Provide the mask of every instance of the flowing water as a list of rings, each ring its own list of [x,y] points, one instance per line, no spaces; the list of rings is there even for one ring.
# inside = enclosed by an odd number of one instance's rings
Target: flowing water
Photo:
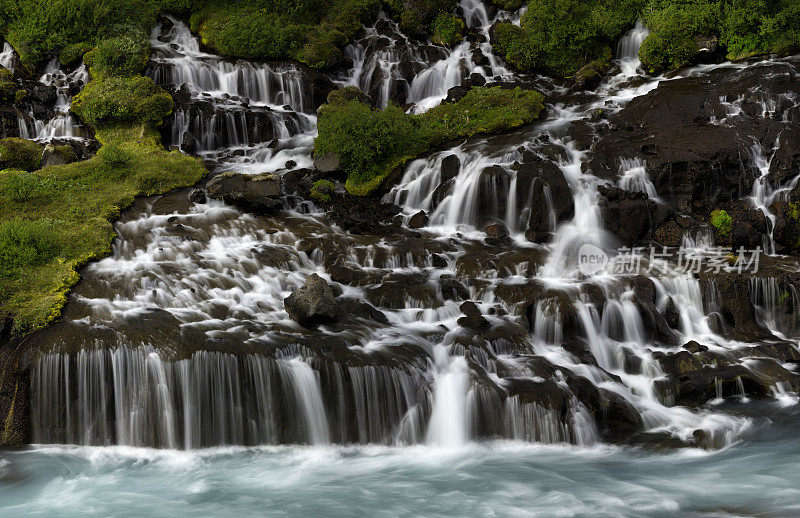
[[[309,202],[270,218],[245,214],[221,202],[189,203],[184,192],[139,202],[116,225],[118,235],[112,255],[87,267],[60,324],[47,331],[31,370],[33,448],[0,454],[0,487],[5,515],[214,515],[234,508],[248,514],[369,516],[685,515],[726,516],[797,513],[800,495],[792,483],[800,474],[789,442],[796,433],[796,396],[780,381],[755,413],[742,378],[718,381],[715,404],[693,409],[677,405],[657,390],[665,375],[656,353],[676,353],[693,339],[734,360],[748,345],[719,335],[715,286],[671,268],[649,274],[658,313],[674,306],[677,324],[672,344],[657,343],[641,312],[635,282],[609,271],[588,280],[579,269],[579,251],[588,246],[613,256],[619,242],[604,229],[599,190],[612,184],[587,172],[587,142],[572,135],[573,122],[597,131],[592,115],[599,107],[612,113],[664,82],[703,75],[720,68],[743,69],[745,64],[696,67],[669,78],[641,76],[637,51],[648,30],[639,22],[616,49],[619,73],[576,102],[553,102],[543,122],[507,136],[471,139],[411,163],[384,201],[399,204],[404,222],[422,209],[430,216],[422,234],[404,228],[390,236],[346,233]],[[167,144],[200,153],[216,171],[278,172],[310,166],[318,99],[309,72],[293,64],[230,62],[204,52],[184,24],[171,18],[153,30],[150,78],[176,92],[176,107],[164,136]],[[418,113],[438,104],[452,87],[475,74],[492,81],[520,79],[491,54],[487,42],[465,42],[450,49],[409,43],[395,24],[383,16],[345,51],[354,67],[336,81],[359,86],[381,106],[399,101]],[[309,330],[289,319],[282,301],[314,273],[333,283],[334,266],[356,269],[363,283],[335,283],[349,312],[341,323]],[[760,322],[778,337],[798,343],[798,295],[773,277],[752,280],[751,292]],[[702,448],[656,451],[605,445],[610,428],[586,391],[616,408],[628,408],[648,434],[688,442],[702,436]],[[59,87],[57,118],[35,129],[37,139],[80,136],[68,113],[68,83],[86,80],[83,66],[69,74],[53,68],[41,80]],[[661,203],[640,156],[619,157],[618,187]],[[763,177],[753,187],[752,204],[770,216],[768,206],[797,183],[769,187],[770,153],[754,146],[752,161]],[[488,322],[485,332],[467,332],[459,322],[461,303],[445,293],[455,278]],[[469,26],[485,37],[492,22],[480,1],[463,0],[460,7]],[[487,247],[481,229],[499,221],[509,229],[511,248]],[[572,340],[585,345],[586,355],[569,353],[562,345]],[[761,359],[745,358],[742,367],[755,372],[765,368]],[[542,79],[539,87],[563,98],[565,90]],[[526,307],[515,295],[538,292],[536,303]],[[538,223],[536,244],[524,239],[532,221]],[[700,247],[707,235],[699,232],[686,243]],[[738,117],[733,100],[726,117]]]

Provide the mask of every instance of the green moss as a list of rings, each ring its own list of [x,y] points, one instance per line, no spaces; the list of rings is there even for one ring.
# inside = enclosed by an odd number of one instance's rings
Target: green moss
[[[614,43],[633,26],[646,0],[622,0],[618,1],[602,0],[531,0],[519,26],[508,23],[497,24],[492,31],[492,44],[496,52],[502,55],[509,64],[521,70],[538,70],[564,77],[570,76],[592,61],[602,59],[608,47]]]
[[[432,41],[437,44],[445,46],[454,46],[461,42],[463,38],[463,32],[465,25],[462,20],[450,14],[442,13],[437,16],[433,22],[432,26],[433,34]]]
[[[334,192],[335,187],[333,183],[327,180],[317,180],[313,185],[310,191],[311,198],[321,202],[331,202],[331,197]]]
[[[422,115],[408,115],[395,105],[377,111],[358,99],[352,91],[333,97],[334,103],[323,105],[318,112],[318,136],[315,141],[315,155],[320,156],[331,154],[340,157],[342,169],[349,174],[345,186],[350,194],[365,195],[377,189],[389,174],[407,161],[448,141],[480,133],[500,132],[532,122],[539,116],[543,108],[541,93],[516,88],[512,90],[498,87],[486,88],[474,88],[457,103],[441,105]]]
[[[717,234],[722,237],[726,237],[730,235],[733,225],[733,221],[732,219],[725,210],[718,209],[712,212],[710,221],[712,226],[716,229]]]
[[[0,141],[0,169],[10,168],[31,171],[38,169],[41,165],[42,153],[43,147],[34,141],[18,138],[7,138]]]
[[[93,45],[85,42],[79,42],[70,44],[61,49],[59,53],[59,62],[65,66],[73,66],[79,64],[82,60],[84,55],[93,49]]]
[[[164,117],[170,114],[173,106],[172,98],[148,77],[105,77],[92,80],[73,100],[70,110],[84,121],[95,126],[123,123],[135,123],[158,126]]]
[[[78,280],[77,269],[88,261],[108,254],[114,234],[110,220],[114,218],[139,195],[150,195],[194,184],[206,173],[200,160],[162,149],[157,131],[139,126],[118,126],[99,130],[97,136],[102,145],[100,155],[86,161],[47,167],[36,172],[0,171],[0,308],[14,316],[16,332],[25,332],[42,326],[58,316],[71,286]],[[109,161],[101,157],[109,153],[102,150],[108,147],[119,150],[126,156],[124,161]]]
[[[459,2],[452,0],[399,0],[391,5],[395,11],[399,12],[400,18],[400,26],[405,33],[416,37],[423,37],[431,33],[431,25],[437,17],[443,14],[450,15],[456,7]]]
[[[133,33],[100,41],[90,57],[92,77],[115,76],[128,77],[138,75],[148,63],[150,48],[146,34]]]

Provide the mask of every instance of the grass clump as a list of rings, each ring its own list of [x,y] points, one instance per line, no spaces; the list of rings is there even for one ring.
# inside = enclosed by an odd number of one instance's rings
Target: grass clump
[[[114,232],[110,220],[118,216],[121,210],[131,204],[136,196],[155,194],[196,183],[205,173],[202,161],[179,153],[163,150],[156,130],[133,125],[99,129],[96,136],[103,146],[97,156],[87,161],[52,166],[36,171],[7,170],[0,172],[0,309],[14,316],[14,331],[20,333],[41,327],[58,316],[71,286],[78,280],[77,269],[88,261],[109,254]]]
[[[492,46],[508,63],[521,70],[538,70],[562,77],[569,77],[590,62],[599,59],[608,54],[607,49],[628,31],[634,24],[646,0],[531,0],[519,26],[509,23],[498,23],[492,30]]]
[[[7,169],[7,168],[31,171],[38,169],[41,165],[43,149],[41,145],[33,141],[14,137],[4,139],[0,140],[0,169]]]
[[[719,209],[712,212],[710,221],[719,236],[726,237],[730,235],[733,227],[733,221],[730,215],[724,210]]]
[[[318,136],[315,141],[316,156],[334,155],[339,157],[341,166],[348,175],[345,186],[348,192],[355,195],[367,195],[377,189],[389,174],[408,160],[437,147],[448,141],[481,133],[490,133],[503,131],[530,123],[539,116],[543,108],[543,95],[529,90],[480,87],[471,89],[466,96],[456,103],[441,105],[421,115],[410,115],[392,104],[383,110],[377,110],[352,95],[331,96],[334,102],[322,106],[318,113]]]

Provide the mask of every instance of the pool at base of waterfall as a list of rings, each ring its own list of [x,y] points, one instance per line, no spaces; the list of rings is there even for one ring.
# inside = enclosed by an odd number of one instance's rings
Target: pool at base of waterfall
[[[108,447],[36,446],[24,450],[0,452],[0,515],[6,518],[18,516],[145,516],[149,517],[220,516],[235,508],[240,516],[388,516],[596,516],[794,516],[800,513],[800,452],[796,449],[800,410],[769,403],[759,410],[772,422],[759,424],[748,439],[725,449],[711,452],[694,449],[659,451],[601,446],[586,448],[507,442],[473,443],[462,448],[358,446],[346,447],[268,446],[251,448],[225,447],[188,451]]]

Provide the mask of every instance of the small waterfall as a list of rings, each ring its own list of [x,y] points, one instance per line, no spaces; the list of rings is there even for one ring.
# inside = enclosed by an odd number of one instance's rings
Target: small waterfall
[[[53,118],[45,122],[35,120],[35,139],[41,141],[47,141],[57,138],[83,138],[84,134],[77,118],[69,113],[72,97],[70,93],[71,87],[81,87],[89,81],[88,69],[83,64],[71,73],[67,74],[60,67],[58,60],[54,58],[48,65],[45,72],[39,81],[44,84],[57,87],[57,101],[54,109],[55,113]],[[31,134],[27,130],[25,134]]]
[[[633,77],[637,75],[641,63],[639,59],[639,50],[642,44],[649,34],[649,30],[644,25],[640,18],[636,23],[635,27],[624,36],[619,42],[617,48],[616,57],[619,62],[621,69],[621,76],[626,77]]]
[[[469,386],[469,377],[467,363],[463,357],[458,357],[448,360],[444,351],[444,357],[436,363],[449,362],[441,366],[444,372],[439,372],[436,379],[434,390],[434,403],[428,429],[426,443],[444,447],[459,447],[465,445],[470,437],[469,422],[470,424],[469,408],[467,401],[467,394]]]
[[[641,192],[647,194],[650,199],[654,200],[658,200],[658,196],[655,188],[646,172],[646,162],[638,158],[628,159],[621,159],[620,174],[618,185],[621,188],[633,192]]]
[[[237,97],[248,100],[252,103],[279,106],[290,105],[294,111],[310,112],[314,109],[313,100],[305,85],[303,73],[293,64],[271,65],[249,63],[241,60],[234,64],[224,61],[218,57],[200,52],[198,40],[191,33],[185,23],[170,17],[171,27],[165,33],[160,25],[153,30],[151,42],[155,67],[151,67],[149,74],[157,84],[177,89],[185,84],[194,95],[222,99],[231,99]]]
[[[750,293],[751,301],[757,309],[757,315],[760,323],[773,332],[791,339],[796,339],[800,334],[800,299],[794,286],[790,282],[782,283],[772,277],[753,277],[750,281]]]
[[[7,42],[3,42],[3,47],[0,53],[0,66],[4,67],[13,71],[14,67],[14,56],[15,52],[12,46]]]
[[[289,368],[289,374],[293,380],[292,384],[304,415],[307,429],[307,439],[310,444],[328,444],[330,440],[330,433],[323,403],[318,375],[306,362],[299,358],[295,358],[286,363]]]

